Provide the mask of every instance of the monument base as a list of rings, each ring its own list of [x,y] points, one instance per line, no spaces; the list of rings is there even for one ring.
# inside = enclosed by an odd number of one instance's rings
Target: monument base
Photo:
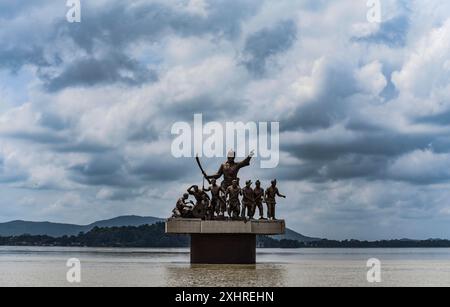
[[[270,221],[264,220],[240,221],[227,220],[223,221],[204,221],[200,219],[170,219],[166,221],[166,233],[173,234],[189,234],[191,237],[191,263],[196,264],[256,264],[256,235],[277,235],[285,233],[285,220]]]
[[[256,235],[248,234],[191,234],[191,264],[256,264]]]

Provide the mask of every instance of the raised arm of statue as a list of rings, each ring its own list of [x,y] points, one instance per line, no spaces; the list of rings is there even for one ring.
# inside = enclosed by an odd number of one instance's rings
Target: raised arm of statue
[[[242,161],[237,163],[239,168],[242,168],[250,165],[250,162],[254,155],[254,151],[251,151],[248,157]]]
[[[223,165],[221,165],[221,166],[216,174],[208,176],[205,177],[210,180],[211,179],[216,179],[216,180],[220,178],[223,174]]]
[[[194,190],[195,185],[192,186],[187,189],[187,192],[192,195],[194,193],[193,188]]]

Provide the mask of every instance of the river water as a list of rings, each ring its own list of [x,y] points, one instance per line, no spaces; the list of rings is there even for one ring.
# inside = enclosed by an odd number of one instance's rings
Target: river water
[[[249,286],[253,287],[284,286],[439,286],[450,286],[450,249],[259,249],[257,253],[257,264],[248,266],[231,265],[189,265],[189,249],[132,249],[110,248],[70,248],[48,247],[0,247],[0,286],[155,286],[159,287],[170,286]],[[66,265],[69,258],[78,258],[81,264],[81,282],[73,285],[67,281],[66,274],[69,269]],[[371,283],[367,282],[367,260],[375,257],[381,261],[381,283]]]

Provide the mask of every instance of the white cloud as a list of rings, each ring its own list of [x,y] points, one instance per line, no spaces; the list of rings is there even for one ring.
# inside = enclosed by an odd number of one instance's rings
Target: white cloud
[[[400,157],[390,166],[388,172],[395,178],[404,179],[413,182],[419,182],[423,181],[427,182],[434,181],[450,180],[450,170],[448,167],[450,164],[450,154],[436,154],[430,149],[426,150],[417,150]]]
[[[382,65],[379,61],[375,61],[366,65],[360,69],[356,73],[356,77],[360,84],[362,91],[366,92],[375,96],[379,95],[387,85],[387,81],[382,71]]]
[[[418,43],[413,44],[411,52],[401,70],[393,74],[393,81],[398,89],[402,92],[422,98],[426,98],[433,95],[442,88],[447,88],[450,82],[450,78],[448,72],[445,68],[445,63],[449,60],[450,50],[450,20],[447,20],[443,26],[432,30],[428,35],[420,39]]]

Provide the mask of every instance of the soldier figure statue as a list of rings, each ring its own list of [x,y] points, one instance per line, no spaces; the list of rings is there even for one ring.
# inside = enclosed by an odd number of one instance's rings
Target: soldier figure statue
[[[283,197],[281,198],[285,198],[287,197],[281,194],[280,195],[278,188],[276,187],[277,183],[277,180],[273,180],[271,183],[271,187],[268,188],[265,193],[265,200],[267,204],[268,210],[268,216],[269,220],[276,220],[275,215],[276,200],[276,196]]]
[[[211,202],[208,195],[206,194],[204,194],[202,198],[201,207],[203,209],[205,209],[205,211],[203,211],[205,215],[204,218],[210,220],[214,220],[215,214],[214,208],[212,207]],[[194,215],[196,212],[195,207],[194,209]],[[197,211],[198,213],[198,210]]]
[[[210,180],[211,179],[220,179],[223,175],[223,180],[221,184],[222,188],[226,191],[227,188],[232,185],[233,180],[237,180],[239,170],[244,167],[249,166],[251,160],[254,155],[253,150],[250,154],[246,159],[240,162],[235,162],[236,153],[232,150],[230,150],[227,156],[228,158],[226,162],[222,164],[216,174],[210,176],[206,176],[206,179]]]
[[[203,218],[206,216],[206,212],[209,206],[204,199],[205,198],[209,201],[209,197],[207,193],[196,185],[193,185],[187,190],[188,194],[193,195],[196,200],[196,204],[193,209],[193,216],[196,218]]]
[[[189,194],[185,193],[182,198],[181,198],[177,201],[175,209],[173,211],[173,217],[176,218],[188,218],[192,217],[193,202],[191,201],[187,202],[188,198],[189,198]],[[188,205],[189,202],[192,205]]]
[[[235,162],[236,154],[233,150],[229,150],[227,157],[227,161],[221,165],[217,173],[213,175],[207,175],[201,164],[199,157],[196,157],[196,161],[203,176],[203,190],[197,185],[190,186],[185,195],[177,201],[176,207],[173,211],[173,217],[178,217],[204,219],[208,219],[213,220],[217,218],[221,219],[225,219],[225,211],[230,218],[238,220],[242,219],[247,220],[253,220],[258,207],[260,220],[264,220],[264,213],[263,202],[267,204],[268,213],[267,215],[269,220],[276,220],[275,214],[276,208],[276,197],[287,198],[280,193],[277,187],[277,181],[273,180],[270,187],[265,190],[261,187],[261,182],[257,179],[255,189],[252,188],[252,181],[248,180],[242,190],[240,186],[240,180],[238,176],[240,169],[250,165],[250,161],[254,155],[253,151],[249,154],[247,158],[239,162]],[[190,201],[193,207],[187,203],[190,194],[197,200],[195,205]],[[205,179],[210,184],[208,188],[205,188]],[[220,177],[223,177],[221,184],[216,183]],[[241,209],[241,203],[240,196],[243,196]],[[211,191],[211,197],[206,193]]]
[[[250,219],[252,218],[252,210],[254,206],[254,192],[252,188],[251,187],[252,183],[251,179],[246,182],[246,186],[242,189],[243,200],[242,201],[242,209],[241,216],[244,220],[248,215],[249,220]]]
[[[216,179],[212,179],[211,182],[211,186],[203,191],[207,192],[211,191],[211,206],[213,211],[220,217],[224,217],[226,209],[226,203],[221,194],[225,195],[226,192],[221,186],[217,185]]]
[[[227,188],[225,197],[228,201],[228,213],[229,217],[234,219],[239,218],[240,210],[240,201],[239,196],[242,195],[242,191],[238,185],[237,180],[233,180],[232,185]]]
[[[205,191],[199,188],[197,185],[193,185],[187,190],[188,194],[193,195],[196,200],[197,204],[201,203],[204,195],[207,195]],[[209,196],[208,197],[209,199]]]
[[[261,188],[261,183],[258,179],[255,184],[256,184],[256,186],[254,190],[254,199],[251,216],[251,219],[253,219],[255,214],[256,214],[256,208],[258,208],[261,221],[263,219],[264,219],[263,201],[264,195],[264,189]]]

